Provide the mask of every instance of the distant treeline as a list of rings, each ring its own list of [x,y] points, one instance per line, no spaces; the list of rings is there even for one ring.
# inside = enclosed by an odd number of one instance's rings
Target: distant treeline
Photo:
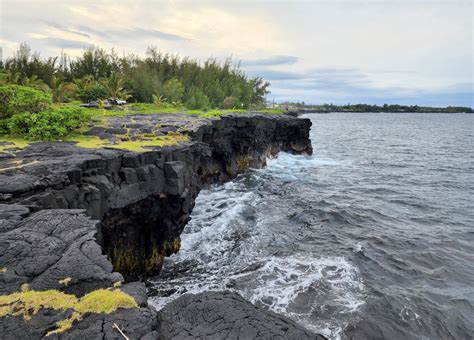
[[[87,101],[104,99],[111,94],[118,95],[132,102],[158,102],[158,104],[183,105],[192,108],[247,108],[263,104],[269,84],[259,77],[250,78],[236,65],[230,59],[220,62],[212,58],[202,62],[196,60],[158,52],[157,47],[149,47],[144,58],[133,54],[119,56],[113,49],[110,53],[103,49],[92,47],[84,51],[79,57],[72,59],[63,53],[59,56],[43,58],[37,53],[32,53],[29,45],[21,44],[19,49],[12,57],[0,62],[0,82],[4,84],[15,84],[33,87],[53,93],[60,86],[64,95],[54,97],[56,102],[75,100]]]
[[[414,106],[398,105],[393,105],[385,104],[381,106],[377,105],[364,104],[332,105],[334,104],[312,105],[308,105],[304,103],[298,103],[288,102],[280,105],[291,107],[289,108],[305,109],[318,112],[402,112],[425,113],[474,113],[473,109],[468,107],[449,106],[447,107],[433,107],[413,105]]]

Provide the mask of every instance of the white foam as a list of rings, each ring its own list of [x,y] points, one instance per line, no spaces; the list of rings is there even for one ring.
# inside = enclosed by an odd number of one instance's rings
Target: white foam
[[[322,257],[316,253],[300,253],[278,256],[268,253],[267,245],[272,242],[273,232],[268,222],[272,215],[267,211],[253,213],[252,209],[258,209],[261,202],[260,194],[249,189],[248,183],[258,184],[268,176],[283,178],[290,180],[299,178],[290,170],[295,167],[301,168],[305,166],[335,166],[337,162],[309,157],[281,154],[278,161],[269,160],[269,168],[265,171],[257,171],[238,180],[227,183],[221,186],[202,191],[197,199],[192,219],[181,236],[182,246],[181,251],[166,260],[164,268],[170,268],[173,273],[170,279],[164,280],[160,278],[154,283],[156,288],[163,296],[150,299],[150,303],[158,309],[185,293],[195,293],[228,289],[236,291],[252,302],[288,316],[308,328],[331,338],[339,338],[352,313],[356,312],[364,303],[364,286],[357,269],[349,260],[342,256]],[[355,251],[363,251],[362,245],[356,244]],[[185,268],[182,273],[174,268]],[[279,221],[277,217],[270,225]]]
[[[256,285],[246,290],[241,293],[253,303],[262,303],[274,311],[289,316],[309,328],[332,338],[338,338],[344,325],[333,322],[329,323],[324,321],[320,322],[312,319],[312,315],[322,309],[327,305],[338,309],[340,314],[349,314],[358,310],[364,303],[364,286],[359,277],[358,270],[347,260],[343,257],[305,257],[301,255],[295,255],[281,258],[275,256],[269,259],[265,266],[259,269],[255,281]],[[293,305],[298,302],[307,303],[303,311],[295,309]],[[317,292],[322,285],[326,288],[326,292]],[[304,297],[309,291],[312,296],[308,300]]]

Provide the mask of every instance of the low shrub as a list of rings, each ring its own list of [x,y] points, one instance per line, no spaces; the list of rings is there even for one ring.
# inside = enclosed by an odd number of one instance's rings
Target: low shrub
[[[230,96],[224,99],[222,106],[223,109],[232,109],[238,106],[238,101],[236,97]]]
[[[210,107],[210,102],[207,96],[200,90],[196,88],[192,88],[189,93],[189,97],[186,103],[186,107],[191,110],[208,110]]]
[[[14,135],[21,135],[34,140],[54,140],[66,136],[73,131],[77,129],[91,118],[91,115],[83,109],[70,107],[59,108],[49,109],[41,112],[33,113],[26,112],[15,115],[8,119],[5,125],[8,133]]]
[[[91,85],[79,91],[77,95],[80,100],[85,103],[97,101],[108,98],[108,93],[106,89],[101,85]]]
[[[15,85],[6,85],[4,86],[0,86],[0,119],[11,117],[13,115],[24,112],[38,113],[48,108],[52,101],[51,96],[48,94],[30,87]]]

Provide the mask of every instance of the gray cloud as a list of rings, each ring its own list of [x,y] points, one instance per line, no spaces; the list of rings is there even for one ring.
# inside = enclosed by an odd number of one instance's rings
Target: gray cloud
[[[265,79],[266,80],[274,81],[287,80],[297,80],[304,79],[304,75],[298,73],[292,72],[269,70],[261,69],[263,70],[253,71],[247,71],[247,75],[254,77],[261,77]]]
[[[113,38],[119,39],[121,38],[134,39],[138,39],[144,36],[151,37],[171,41],[187,41],[188,39],[175,34],[163,32],[158,30],[152,29],[135,28],[129,29],[122,29],[118,30],[114,29],[104,30],[98,30],[92,27],[81,25],[77,26],[78,31],[79,31],[98,36],[106,39]]]
[[[126,36],[130,38],[139,38],[143,36],[149,36],[154,37],[160,39],[171,41],[187,41],[187,39],[178,35],[163,32],[158,30],[150,29],[135,28],[133,29],[123,30],[111,31],[107,31],[118,36]]]
[[[106,31],[102,30],[98,30],[88,26],[82,25],[78,25],[77,28],[78,31],[85,32],[89,34],[95,35],[104,38],[109,38],[108,32],[107,34]]]
[[[439,106],[459,105],[473,107],[474,103],[472,93],[473,83],[460,83],[444,87],[443,89],[430,91],[416,90],[400,87],[373,88],[369,77],[364,74],[352,69],[317,69],[306,73],[297,81],[276,80],[272,82],[272,94],[268,97],[280,100],[286,100],[295,95],[308,103],[326,103],[345,104],[349,102],[353,104],[358,103],[393,104]]]
[[[43,21],[47,26],[52,27],[61,31],[70,33],[74,34],[88,38],[92,38],[91,37],[89,34],[82,32],[81,32],[78,30],[72,30],[65,27],[57,23],[49,21]]]
[[[39,38],[34,40],[39,41],[46,44],[46,45],[63,48],[78,49],[86,48],[90,46],[91,44],[81,41],[73,40],[58,38]]]
[[[314,69],[303,72],[297,72],[279,71],[270,69],[250,70],[247,73],[252,76],[262,76],[265,80],[276,81],[298,80],[298,82],[292,82],[290,86],[294,86],[300,88],[315,88],[313,89],[332,87],[343,87],[349,84],[365,84],[369,82],[368,76],[354,69],[318,68],[320,69]]]
[[[288,65],[295,64],[298,60],[298,58],[294,56],[281,55],[277,55],[277,56],[268,57],[268,58],[249,60],[242,60],[241,63],[242,66],[269,66],[284,65]]]

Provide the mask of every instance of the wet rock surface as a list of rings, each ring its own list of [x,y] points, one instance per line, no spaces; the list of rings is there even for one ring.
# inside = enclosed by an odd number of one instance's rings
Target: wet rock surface
[[[199,190],[206,184],[227,181],[250,167],[263,167],[268,157],[276,156],[278,152],[312,153],[309,137],[310,121],[283,115],[227,115],[218,120],[180,115],[153,115],[112,118],[104,131],[98,129],[95,133],[115,136],[126,128],[129,133],[164,133],[163,128],[189,135],[190,140],[171,147],[153,148],[145,152],[132,152],[108,148],[89,149],[77,147],[73,142],[55,142],[35,143],[22,150],[13,150],[9,157],[0,158],[0,291],[2,295],[19,291],[22,284],[27,283],[32,290],[57,289],[80,297],[93,290],[111,287],[115,282],[128,281],[120,288],[137,300],[140,308],[120,309],[110,314],[88,314],[65,333],[47,337],[107,339],[124,338],[112,326],[115,321],[131,339],[179,338],[178,327],[196,329],[195,337],[220,339],[224,335],[221,328],[209,322],[206,334],[200,333],[202,319],[189,317],[194,310],[183,308],[183,315],[174,307],[187,299],[200,299],[203,311],[214,309],[229,331],[224,338],[237,338],[238,334],[271,338],[316,337],[284,318],[257,308],[236,295],[209,296],[205,294],[180,299],[166,311],[157,313],[147,302],[144,284],[135,280],[160,272],[164,257],[180,250],[179,236],[187,222]],[[19,316],[0,317],[0,334],[6,338],[41,338],[62,318],[69,312],[42,310],[26,322]],[[242,319],[232,321],[224,312],[226,308],[238,310]],[[288,330],[273,329],[270,322],[288,326]],[[61,283],[65,278],[70,278],[67,284]],[[246,312],[253,317],[242,317]]]
[[[169,304],[159,312],[158,318],[159,322],[158,331],[161,336],[166,339],[279,339],[283,340],[298,339],[309,339],[322,340],[327,338],[311,333],[285,317],[269,311],[263,310],[253,305],[235,293],[226,291],[222,292],[210,292],[184,295]]]

